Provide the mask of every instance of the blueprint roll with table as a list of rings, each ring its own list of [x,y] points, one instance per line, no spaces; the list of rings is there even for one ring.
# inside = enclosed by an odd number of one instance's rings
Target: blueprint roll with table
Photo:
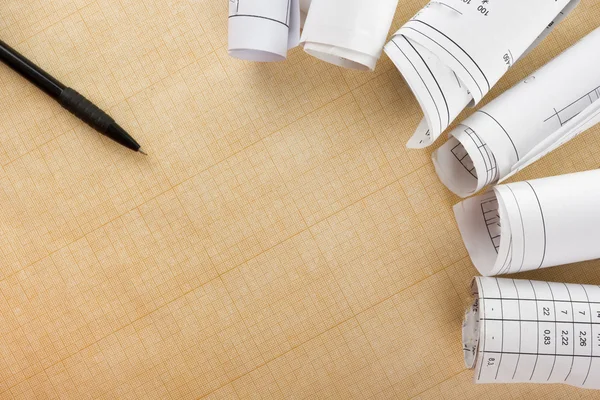
[[[600,389],[600,286],[477,277],[473,282],[472,290],[476,300],[466,313],[463,325],[463,348],[466,366],[475,369],[475,383],[559,383],[589,389]]]

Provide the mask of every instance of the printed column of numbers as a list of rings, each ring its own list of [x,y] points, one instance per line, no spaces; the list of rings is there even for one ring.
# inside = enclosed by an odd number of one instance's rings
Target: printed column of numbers
[[[480,280],[480,293],[482,328],[479,359],[480,367],[478,378],[479,382],[518,382],[565,383],[584,387],[592,377],[600,371],[600,287],[502,279]]]

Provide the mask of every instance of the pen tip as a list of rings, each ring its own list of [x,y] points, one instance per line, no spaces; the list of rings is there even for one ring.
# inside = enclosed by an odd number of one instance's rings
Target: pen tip
[[[141,149],[139,149],[138,152],[146,156],[148,156],[148,154],[144,151]]]

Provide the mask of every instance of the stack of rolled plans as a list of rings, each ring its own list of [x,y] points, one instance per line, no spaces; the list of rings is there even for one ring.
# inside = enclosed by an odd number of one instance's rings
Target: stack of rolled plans
[[[304,28],[301,40],[307,53],[327,62],[347,68],[361,70],[374,70],[377,62],[380,58],[399,0],[379,0],[375,1],[359,0],[313,0]]]
[[[474,304],[466,313],[463,325],[463,348],[466,366],[475,369],[475,383],[560,383],[588,389],[600,389],[600,286],[488,278],[475,278],[473,285]]]
[[[229,54],[233,57],[245,60],[265,62],[281,61],[286,59],[288,50],[299,45],[301,16],[299,0],[229,0]]]
[[[502,274],[509,274],[591,260],[600,258],[600,170],[584,172],[498,186],[488,193],[468,199],[455,206],[455,213],[461,234],[473,263],[482,275],[487,276]]]
[[[405,78],[419,102],[425,117],[407,146],[414,148],[421,148],[432,144],[450,125],[465,107],[477,104],[492,88],[514,63],[535,46],[576,6],[579,0],[558,0],[554,1],[538,0],[508,0],[489,2],[445,0],[437,0],[431,2],[397,32],[385,47],[386,52]]]
[[[436,171],[444,184],[455,193],[463,197],[470,196],[488,185],[501,182],[594,125],[600,121],[600,28],[592,32],[579,42],[519,84],[476,112],[450,133],[450,138],[433,156]]]

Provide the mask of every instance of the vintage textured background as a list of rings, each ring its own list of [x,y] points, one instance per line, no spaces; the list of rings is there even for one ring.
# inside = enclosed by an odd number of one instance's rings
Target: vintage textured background
[[[0,398],[39,398],[405,398],[589,398],[599,395],[564,386],[475,386],[463,364],[460,339],[461,314],[470,301],[468,283],[476,272],[468,259],[450,208],[457,200],[436,179],[428,151],[408,151],[403,147],[421,117],[419,107],[398,72],[384,55],[375,73],[354,73],[322,63],[295,49],[286,63],[266,65],[244,63],[227,57],[227,8],[224,0],[4,0],[0,6],[0,36],[111,112],[140,141],[152,157],[145,158],[124,150],[93,132],[7,68],[0,69]],[[513,69],[487,99],[491,99],[600,25],[600,1],[583,0],[581,6],[536,50]],[[600,167],[599,126],[516,177],[520,180]],[[589,263],[526,274],[523,278],[600,284],[600,262]],[[426,0],[402,0],[392,30],[425,5]]]

